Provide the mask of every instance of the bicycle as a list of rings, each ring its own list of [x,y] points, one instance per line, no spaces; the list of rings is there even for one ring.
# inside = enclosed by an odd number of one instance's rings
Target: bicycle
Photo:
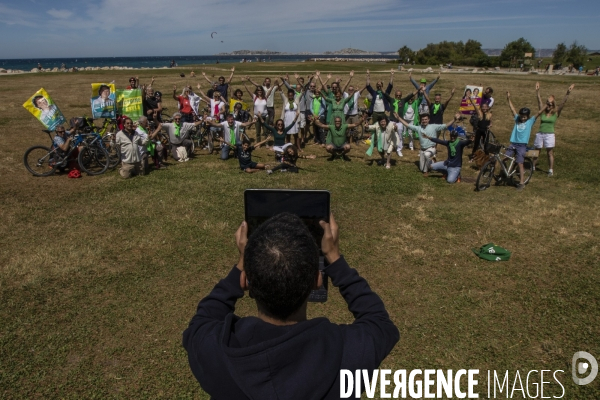
[[[518,165],[515,157],[510,157],[500,151],[506,148],[505,145],[487,142],[486,150],[490,155],[490,159],[485,163],[480,171],[476,181],[476,191],[483,191],[491,186],[493,180],[496,186],[506,184],[515,185],[520,182],[520,175]],[[523,162],[524,170],[524,184],[528,184],[533,173],[533,163],[530,157],[525,157]]]
[[[67,168],[72,153],[81,146],[83,147],[79,152],[77,160],[81,169],[90,175],[98,175],[105,172],[108,167],[108,154],[105,150],[94,144],[98,138],[87,143],[85,138],[93,134],[85,133],[75,133],[69,150],[65,153],[55,146],[52,140],[51,131],[47,130],[41,130],[49,136],[51,143],[50,147],[39,145],[32,146],[24,152],[23,160],[25,168],[35,176],[43,177],[53,175],[58,168],[62,169]]]

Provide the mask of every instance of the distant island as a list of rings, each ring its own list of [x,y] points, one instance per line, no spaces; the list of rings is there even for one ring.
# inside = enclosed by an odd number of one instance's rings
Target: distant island
[[[316,52],[318,53],[308,52],[291,53],[285,52],[281,52],[265,50],[238,50],[228,53],[227,52],[215,54],[218,56],[258,56],[281,55],[381,55],[398,54],[395,52],[387,53],[366,51],[358,49],[349,48],[346,48],[336,51]]]

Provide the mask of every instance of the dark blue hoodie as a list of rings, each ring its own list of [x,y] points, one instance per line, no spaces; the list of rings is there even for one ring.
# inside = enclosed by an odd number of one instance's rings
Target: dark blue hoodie
[[[286,326],[275,326],[255,317],[239,317],[234,315],[235,303],[244,294],[239,284],[240,272],[235,266],[225,279],[221,280],[209,295],[200,302],[196,313],[183,335],[183,345],[187,351],[191,369],[203,389],[215,399],[302,399],[334,399],[340,396],[340,369],[376,369],[392,349],[399,339],[399,332],[390,319],[379,296],[372,291],[366,281],[341,258],[327,267],[326,271],[334,286],[338,287],[355,319],[351,325],[337,325],[324,318],[317,318]]]

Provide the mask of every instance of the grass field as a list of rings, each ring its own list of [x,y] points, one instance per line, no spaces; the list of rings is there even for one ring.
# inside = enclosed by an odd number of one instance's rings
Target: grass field
[[[48,142],[41,125],[20,105],[43,86],[68,118],[89,113],[90,83],[115,80],[123,88],[132,71],[97,71],[71,74],[28,74],[0,78],[0,212],[4,226],[0,240],[0,388],[1,398],[208,398],[190,373],[180,339],[200,300],[237,260],[233,235],[243,216],[243,190],[247,188],[323,188],[332,192],[332,209],[341,229],[341,248],[351,266],[360,272],[383,299],[401,334],[401,340],[381,366],[392,369],[480,369],[480,394],[484,393],[486,371],[563,370],[559,377],[569,399],[600,399],[600,379],[587,386],[575,386],[570,376],[572,354],[583,349],[600,358],[600,168],[596,152],[600,145],[598,92],[600,83],[595,77],[444,74],[435,89],[447,97],[452,86],[459,92],[467,84],[481,84],[495,88],[493,132],[506,144],[513,124],[504,92],[510,89],[515,107],[537,108],[534,85],[539,78],[543,95],[555,94],[559,102],[570,83],[577,84],[557,124],[556,176],[548,179],[545,153],[529,185],[521,194],[510,187],[495,187],[476,193],[472,183],[449,185],[435,174],[425,179],[417,170],[418,152],[405,151],[390,170],[369,165],[364,146],[352,149],[350,162],[327,162],[324,150],[311,145],[304,151],[318,156],[316,160],[300,160],[301,174],[242,174],[235,159],[224,162],[200,150],[192,161],[130,180],[122,180],[116,171],[100,176],[72,180],[63,175],[35,179],[23,168],[22,155],[29,146]],[[272,63],[265,66],[237,65],[234,88],[248,72],[256,81],[280,71],[309,71],[315,64]],[[196,83],[172,70],[137,71],[143,83],[153,74],[170,110],[176,109],[176,102],[168,97],[174,84]],[[344,324],[352,320],[339,293],[331,289],[328,303],[309,305],[309,317],[324,316]],[[354,82],[364,83],[365,68],[371,68],[372,79],[389,77],[387,65],[318,63],[321,71],[356,71]],[[510,262],[494,263],[478,259],[471,250],[491,241],[514,252]],[[236,312],[243,316],[256,312],[252,300],[243,298]],[[395,84],[407,93],[410,88],[407,73],[396,73]],[[544,395],[559,396],[562,389],[556,384],[546,385]],[[258,162],[273,159],[265,148],[255,151]],[[478,173],[465,163],[462,177],[473,178]],[[450,117],[461,99],[455,96],[446,115]],[[225,75],[226,64],[221,69],[205,69],[210,74]]]

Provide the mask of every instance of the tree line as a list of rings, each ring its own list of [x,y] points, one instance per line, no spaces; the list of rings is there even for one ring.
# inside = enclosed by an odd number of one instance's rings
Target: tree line
[[[398,50],[400,61],[405,63],[414,61],[419,64],[429,65],[446,64],[451,64],[481,67],[508,67],[523,62],[526,53],[532,53],[535,59],[535,49],[531,43],[522,37],[505,45],[500,56],[489,56],[482,50],[480,41],[470,39],[465,43],[461,42],[443,41],[439,43],[429,43],[426,47],[415,52],[405,45]],[[561,65],[566,62],[577,68],[584,65],[588,53],[587,48],[574,42],[569,48],[563,43],[559,43],[553,52],[552,63],[556,65]]]

